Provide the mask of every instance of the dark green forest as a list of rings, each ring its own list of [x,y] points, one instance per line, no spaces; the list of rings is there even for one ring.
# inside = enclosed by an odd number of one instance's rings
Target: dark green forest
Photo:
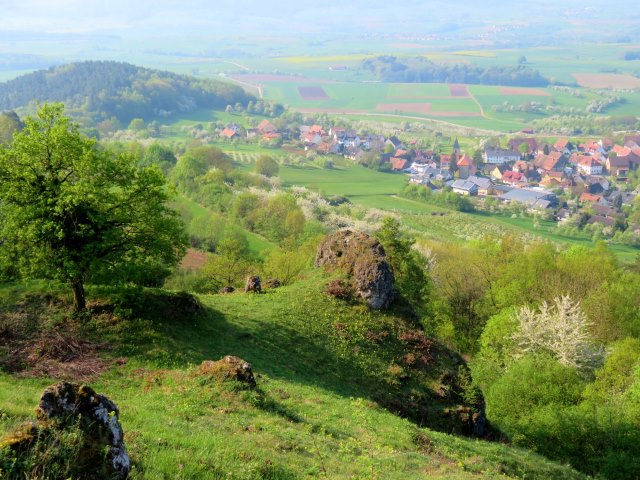
[[[114,117],[123,124],[127,124],[134,118],[148,119],[168,116],[178,113],[187,113],[201,108],[224,109],[227,104],[245,103],[255,99],[241,88],[221,81],[197,79],[184,75],[139,67],[126,63],[110,61],[86,61],[37,71],[0,84],[0,110],[10,110],[36,103],[49,102],[64,102],[68,110],[76,111],[97,121]]]

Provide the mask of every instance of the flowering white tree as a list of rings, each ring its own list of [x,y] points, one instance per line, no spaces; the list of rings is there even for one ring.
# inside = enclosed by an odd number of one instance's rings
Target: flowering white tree
[[[544,302],[537,311],[525,306],[515,313],[517,319],[519,323],[519,329],[514,335],[514,339],[520,350],[516,355],[545,351],[551,353],[561,364],[577,368],[581,370],[589,370],[600,364],[604,355],[603,349],[596,346],[591,340],[589,332],[590,322],[580,307],[579,302],[573,302],[569,296],[564,296],[554,299],[552,306]]]

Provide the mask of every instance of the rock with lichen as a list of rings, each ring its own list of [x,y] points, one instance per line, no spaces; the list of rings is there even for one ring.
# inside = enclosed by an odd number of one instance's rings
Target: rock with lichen
[[[119,479],[127,478],[131,467],[130,460],[124,442],[124,434],[119,421],[119,411],[116,405],[106,397],[96,393],[90,386],[61,382],[46,389],[43,394],[36,410],[37,418],[42,421],[52,421],[63,427],[73,422],[79,421],[81,429],[86,437],[85,446],[82,456],[83,463],[90,465],[95,462],[105,461],[111,477]]]
[[[393,299],[394,293],[394,278],[393,273],[386,259],[384,248],[378,240],[362,232],[354,232],[350,230],[343,230],[327,236],[318,248],[316,256],[315,265],[330,271],[338,270],[348,275],[358,296],[365,300],[372,309],[379,309],[387,307]]]
[[[70,475],[74,478],[88,472],[94,473],[96,477],[123,480],[128,478],[131,467],[131,463],[124,442],[124,434],[119,421],[119,411],[116,405],[106,397],[97,393],[91,388],[85,385],[61,382],[46,389],[42,395],[36,410],[37,422],[28,422],[0,441],[0,447],[7,447],[18,455],[28,455],[39,459],[40,467],[45,469],[55,464],[59,467],[64,464]],[[56,447],[64,437],[64,432],[73,432],[78,435],[72,459],[66,455],[56,458]],[[28,478],[31,472],[12,472]],[[47,446],[45,453],[39,450],[43,445]]]
[[[256,382],[252,370],[252,365],[237,356],[227,355],[223,359],[216,361],[207,360],[202,362],[197,371],[198,375],[211,378],[221,382],[231,380],[247,384],[250,387],[256,387]]]

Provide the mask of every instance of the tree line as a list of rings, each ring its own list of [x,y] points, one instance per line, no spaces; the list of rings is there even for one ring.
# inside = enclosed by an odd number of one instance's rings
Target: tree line
[[[419,83],[449,83],[499,85],[530,87],[546,87],[551,83],[549,79],[545,78],[536,70],[522,64],[515,66],[492,66],[485,68],[476,65],[466,64],[438,64],[422,57],[400,58],[388,55],[384,55],[364,60],[361,65],[361,69],[374,73],[381,81],[388,82]]]

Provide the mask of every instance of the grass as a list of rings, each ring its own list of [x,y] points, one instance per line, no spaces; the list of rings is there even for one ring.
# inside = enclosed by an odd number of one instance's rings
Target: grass
[[[302,167],[296,166],[281,166],[279,175],[284,186],[302,185],[322,192],[327,195],[342,195],[352,198],[362,195],[371,196],[383,196],[394,195],[401,189],[405,182],[405,175],[393,173],[381,173],[359,166],[352,166],[337,168],[330,170],[307,166]]]
[[[175,200],[175,204],[179,210],[185,210],[190,218],[189,222],[211,216],[220,216],[220,214],[211,210],[184,196],[180,195]],[[274,249],[275,245],[262,236],[234,224],[233,228],[240,231],[247,239],[250,252],[258,257],[265,252]]]
[[[108,326],[95,317],[90,324],[102,340],[117,346],[113,354],[127,358],[126,364],[106,372],[91,385],[114,401],[120,409],[120,419],[134,467],[131,478],[223,479],[372,478],[401,479],[440,478],[446,479],[491,478],[584,478],[572,470],[525,451],[498,444],[457,437],[422,428],[385,410],[374,397],[376,392],[395,391],[393,380],[383,375],[393,351],[387,342],[374,346],[361,335],[369,329],[388,328],[398,320],[391,314],[380,314],[328,298],[320,293],[325,278],[314,273],[304,282],[260,295],[201,296],[205,311],[192,317],[166,307],[159,292],[150,291],[134,305],[134,313],[128,320],[109,317]],[[0,372],[0,434],[11,430],[16,424],[29,418],[41,392],[53,379],[28,379]],[[260,389],[248,390],[237,385],[217,382],[195,375],[193,366],[205,359],[216,359],[232,353],[252,362]],[[4,315],[14,310],[16,304],[40,294],[35,287],[0,287]]]

